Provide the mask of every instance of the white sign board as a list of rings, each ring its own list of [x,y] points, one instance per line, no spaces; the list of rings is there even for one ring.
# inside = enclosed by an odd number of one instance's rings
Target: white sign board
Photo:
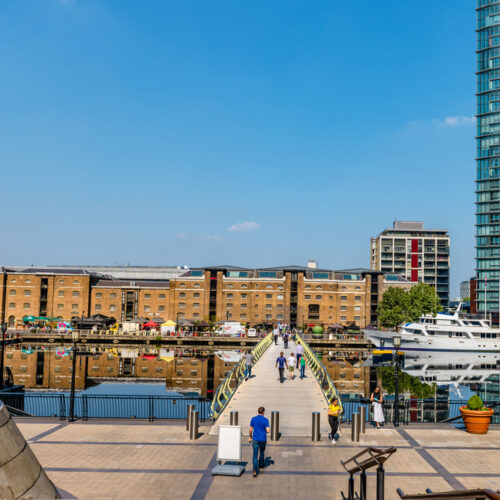
[[[241,461],[241,426],[221,425],[219,427],[218,441],[217,458],[218,461]]]

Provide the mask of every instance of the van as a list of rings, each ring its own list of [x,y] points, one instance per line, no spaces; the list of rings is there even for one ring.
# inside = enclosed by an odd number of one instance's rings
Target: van
[[[225,322],[224,324],[214,331],[217,335],[232,336],[237,336],[244,335],[245,331],[245,327],[238,322]]]

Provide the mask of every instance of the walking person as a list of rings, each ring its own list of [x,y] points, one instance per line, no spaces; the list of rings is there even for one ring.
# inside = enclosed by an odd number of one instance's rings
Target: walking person
[[[329,406],[328,411],[328,421],[331,428],[331,432],[329,436],[332,441],[332,444],[336,444],[335,436],[337,432],[339,425],[339,420],[341,408],[338,402],[338,397],[333,397]]]
[[[301,344],[297,344],[295,350],[296,361],[297,363],[297,368],[299,368],[300,364],[300,359],[302,358],[303,354],[303,347]]]
[[[269,420],[264,415],[266,409],[262,406],[258,408],[258,415],[253,417],[251,420],[249,430],[249,441],[253,447],[253,477],[257,477],[258,473],[263,472],[265,465],[265,450],[267,438],[267,435],[270,431]]]
[[[273,334],[275,346],[276,344],[277,346],[279,334],[279,330],[276,326],[273,330]]]
[[[371,395],[370,400],[372,404],[373,412],[373,419],[377,428],[380,429],[381,425],[384,425],[384,416],[382,404],[383,402],[383,398],[380,387],[376,387],[374,391],[373,391]]]
[[[281,352],[279,357],[277,358],[276,363],[276,367],[278,367],[279,373],[279,377],[280,383],[283,383],[284,379],[284,370],[286,365],[287,367],[287,361],[285,357],[283,352]]]
[[[245,358],[245,380],[247,380],[251,377],[251,373],[253,361],[253,356],[250,351],[246,351]]]
[[[302,380],[305,376],[305,372],[306,362],[304,357],[302,356],[300,359],[299,365],[300,367],[300,379]]]
[[[283,334],[284,348],[287,349],[288,347],[289,336],[288,332],[284,332]]]
[[[290,356],[287,361],[289,373],[289,376],[290,380],[294,380],[295,377],[294,373],[295,365],[296,365],[294,353],[291,353]]]

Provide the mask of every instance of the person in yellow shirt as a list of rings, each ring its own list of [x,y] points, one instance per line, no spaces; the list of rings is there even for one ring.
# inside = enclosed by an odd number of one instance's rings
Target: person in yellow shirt
[[[335,436],[337,432],[339,426],[339,422],[341,411],[342,410],[337,397],[333,397],[331,401],[330,405],[328,409],[328,419],[331,430],[329,437],[332,441],[332,444],[336,444]]]

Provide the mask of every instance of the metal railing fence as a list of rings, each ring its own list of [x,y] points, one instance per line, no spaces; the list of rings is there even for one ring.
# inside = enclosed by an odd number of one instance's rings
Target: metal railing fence
[[[305,340],[298,334],[296,336],[296,342],[303,346],[303,354],[309,367],[317,380],[327,402],[330,403],[333,397],[338,397],[338,394],[334,384],[325,367],[318,359]],[[339,405],[341,406],[343,414],[343,403],[339,397]]]
[[[207,421],[209,414],[210,401],[202,397],[135,395],[89,395],[81,393],[75,395],[75,415],[84,420],[95,418],[127,418],[146,419],[153,421],[159,419],[185,419],[187,415],[188,405],[193,404],[198,411],[200,421]],[[27,392],[2,394],[0,398],[12,414],[42,417],[56,417],[64,420],[69,416],[70,398],[70,393],[36,393]]]
[[[216,420],[222,412],[243,379],[245,375],[245,359],[243,357],[238,364],[236,364],[220,385],[218,387],[214,395],[209,414],[212,420]],[[266,337],[259,342],[252,350],[253,360],[252,366],[257,362],[267,349],[272,342],[272,333],[269,333]]]
[[[461,414],[459,408],[467,404],[466,400],[418,399],[401,399],[399,403],[399,420],[402,425],[429,423],[459,422]],[[366,416],[366,421],[369,422],[373,420],[372,406],[369,399],[365,398],[361,399],[343,399],[343,414],[342,419],[346,422],[351,422],[353,413],[359,413],[359,408],[363,405],[367,407]],[[393,421],[394,409],[394,400],[385,400],[382,404],[385,421],[389,423]],[[491,423],[500,423],[500,401],[491,401],[489,402],[484,402],[485,406],[496,409]]]

